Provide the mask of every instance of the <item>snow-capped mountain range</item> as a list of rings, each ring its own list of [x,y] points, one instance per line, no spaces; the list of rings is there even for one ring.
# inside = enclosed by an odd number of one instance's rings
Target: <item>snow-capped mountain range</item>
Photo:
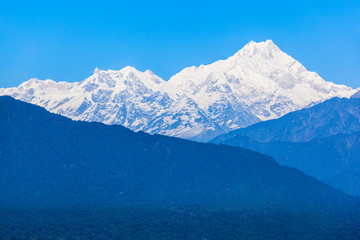
[[[261,121],[276,118],[288,113],[334,97],[349,97],[357,91],[349,87],[327,82],[314,72],[309,71],[297,61],[279,49],[270,39],[265,42],[250,42],[234,55],[225,60],[221,60],[211,64],[186,68],[166,81],[157,76],[150,71],[141,72],[132,67],[126,67],[118,71],[111,70],[103,71],[96,68],[92,76],[80,82],[71,83],[46,80],[31,79],[15,88],[0,89],[0,95],[9,95],[17,99],[44,107],[51,112],[57,113],[76,120],[93,121],[109,124],[119,124],[136,131],[143,131],[153,134],[161,134],[202,141],[206,141],[220,134]]]

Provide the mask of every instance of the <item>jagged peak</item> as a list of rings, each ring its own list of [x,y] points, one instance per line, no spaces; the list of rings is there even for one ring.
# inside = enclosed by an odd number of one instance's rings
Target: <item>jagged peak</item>
[[[95,69],[93,73],[94,75],[103,74],[113,74],[120,73],[124,74],[133,73],[139,74],[148,73],[152,72],[148,70],[144,72],[141,71],[136,69],[135,67],[130,66],[126,66],[119,70],[114,70],[110,69],[106,70],[100,70],[99,68],[95,68]]]
[[[138,70],[134,67],[130,66],[129,66],[127,66],[123,68],[119,71],[126,72],[142,72]]]
[[[256,42],[252,40],[241,49],[245,49],[251,47],[255,47],[253,46],[260,48],[264,48],[277,46],[271,39],[267,39],[269,40],[258,42]]]
[[[277,45],[270,39],[268,39],[268,40],[260,42],[257,42],[251,41],[247,44],[234,55],[235,56],[243,55],[250,56],[254,56],[259,54],[260,53],[268,53],[281,52],[281,51]]]
[[[49,82],[47,83],[51,82],[55,82],[54,81],[49,79],[43,80],[41,80],[37,78],[30,78],[29,80],[24,82],[21,84],[19,85],[22,86],[30,86],[35,84],[39,84]]]
[[[74,83],[65,82],[63,81],[59,82],[53,81],[55,80],[49,79],[41,80],[37,78],[32,78],[25,82],[24,82],[17,87],[26,89],[35,88],[41,89],[46,88],[54,88],[54,87],[58,89],[62,88],[66,88],[71,87]]]
[[[275,45],[273,41],[270,39],[268,39],[264,42],[268,45]]]
[[[41,80],[37,78],[30,78],[29,80],[24,83],[35,83],[43,81],[44,80]]]
[[[224,66],[228,66],[224,68],[228,68],[229,63],[231,67],[238,62],[238,60],[244,56],[249,57],[253,57],[261,54],[263,58],[270,59],[274,58],[277,53],[284,54],[288,56],[287,54],[282,52],[276,44],[270,39],[260,42],[251,41],[236,53],[226,59],[217,61],[213,63],[207,64],[209,65],[192,66],[185,68],[178,73],[171,77],[169,82],[176,81],[176,76],[186,75],[191,74],[199,69],[204,69],[209,67],[217,66],[220,70]]]
[[[94,75],[97,74],[98,74],[102,71],[100,69],[96,67],[93,73]]]
[[[113,80],[119,83],[122,82],[126,79],[129,81],[138,80],[142,82],[151,84],[152,83],[153,83],[159,84],[165,81],[159,77],[149,70],[143,71],[138,70],[134,67],[130,66],[126,66],[119,70],[114,70],[110,69],[106,70],[101,70],[97,68],[95,68],[94,73],[93,75],[86,79],[81,82],[80,81],[80,85],[85,84],[89,82],[94,82],[102,84],[108,84],[110,80],[112,83],[109,85],[113,85]]]

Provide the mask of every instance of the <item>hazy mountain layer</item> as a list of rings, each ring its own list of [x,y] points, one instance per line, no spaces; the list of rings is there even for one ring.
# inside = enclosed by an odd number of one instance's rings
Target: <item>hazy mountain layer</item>
[[[278,119],[258,123],[243,129],[236,130],[227,134],[216,137],[212,142],[242,147],[254,150],[274,157],[280,164],[295,167],[335,187],[343,190],[347,193],[360,196],[360,98],[343,99],[333,98],[310,108],[290,113]]]
[[[341,133],[346,134],[352,133],[360,131],[360,98],[354,98],[348,99],[344,98],[334,98],[314,106],[290,113],[278,119],[271,120],[258,123],[245,128],[238,129],[217,137],[211,142],[220,142],[227,141],[238,136],[246,136],[256,141],[261,142],[286,141],[295,142],[303,142],[315,139],[327,137]]]

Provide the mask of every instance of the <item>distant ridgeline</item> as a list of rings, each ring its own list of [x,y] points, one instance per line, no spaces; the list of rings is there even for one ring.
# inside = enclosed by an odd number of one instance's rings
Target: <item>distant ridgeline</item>
[[[334,98],[309,108],[290,113],[276,120],[271,120],[255,124],[246,128],[239,129],[217,137],[210,142],[238,146],[257,151],[272,156],[281,164],[298,168],[306,173],[319,179],[329,184],[334,187],[339,188],[350,194],[360,196],[360,98],[357,98],[358,94],[355,95],[349,99],[343,98]]]
[[[251,42],[232,56],[224,60],[220,60],[208,65],[193,66],[184,69],[166,81],[162,79],[150,71],[141,72],[132,67],[126,67],[120,70],[103,70],[95,69],[93,75],[82,81],[71,83],[48,80],[42,81],[34,78],[14,88],[0,89],[0,95],[8,95],[20,100],[41,106],[52,112],[76,120],[122,125],[134,131],[142,131],[152,134],[159,134],[206,142],[218,135],[259,122],[280,117],[288,113],[326,100],[335,97],[349,97],[357,91],[349,87],[328,82],[321,78],[317,73],[308,71],[302,64],[279,49],[271,40],[259,43]]]
[[[249,239],[341,239],[358,239],[360,235],[360,200],[345,194],[293,168],[282,166],[268,156],[238,147],[199,143],[175,138],[132,131],[121,126],[76,121],[51,113],[40,107],[5,96],[0,98],[0,221],[0,235],[7,237],[29,236],[43,238],[63,236],[97,238],[148,239],[175,239],[179,237],[186,239],[235,239],[239,237]],[[342,104],[349,100],[332,99]]]

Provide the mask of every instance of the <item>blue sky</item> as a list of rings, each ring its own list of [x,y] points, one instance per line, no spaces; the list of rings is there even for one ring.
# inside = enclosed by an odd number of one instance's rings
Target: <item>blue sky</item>
[[[106,1],[0,1],[0,87],[11,87],[16,86],[32,77],[43,79],[49,78],[58,81],[80,81],[91,75],[96,66],[101,69],[120,69],[128,65],[133,66],[140,70],[150,69],[165,80],[185,67],[209,63],[229,57],[251,40],[260,41],[271,39],[284,51],[298,60],[310,70],[318,72],[325,80],[360,88],[360,1],[226,1]]]

